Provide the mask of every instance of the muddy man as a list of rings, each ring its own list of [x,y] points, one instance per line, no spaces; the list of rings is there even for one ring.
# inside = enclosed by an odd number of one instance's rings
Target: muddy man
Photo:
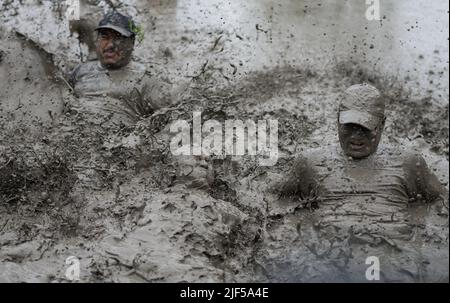
[[[372,225],[398,236],[408,231],[400,224],[402,213],[409,205],[422,202],[429,203],[440,201],[447,204],[445,189],[428,167],[424,159],[415,153],[386,146],[379,146],[385,124],[385,102],[379,91],[369,84],[353,85],[346,90],[339,106],[338,117],[338,132],[340,145],[322,148],[301,156],[297,159],[289,177],[283,184],[281,191],[282,196],[296,196],[305,201],[312,207],[327,208],[333,209],[332,214],[329,218],[334,224],[350,226],[355,222],[366,220],[387,223],[382,225]]]
[[[391,243],[404,240],[411,241],[417,234],[417,226],[426,226],[426,215],[430,207],[422,207],[426,210],[414,220],[414,206],[428,205],[438,212],[437,218],[448,218],[448,194],[445,188],[428,168],[424,159],[414,152],[381,145],[380,143],[386,119],[384,98],[376,88],[367,84],[352,86],[346,90],[340,103],[337,117],[340,146],[336,145],[314,150],[299,157],[296,161],[289,177],[279,186],[282,196],[298,199],[306,207],[314,211],[315,225],[320,231],[328,231],[328,239],[341,235],[351,235],[350,239],[373,246],[380,242]]]
[[[158,109],[172,104],[178,97],[178,93],[174,92],[170,81],[166,80],[153,70],[149,71],[142,65],[132,60],[136,37],[138,28],[130,17],[124,15],[114,10],[103,18],[96,29],[97,34],[96,45],[97,60],[81,64],[75,68],[69,77],[69,81],[79,102],[70,105],[73,109],[84,112],[88,112],[110,117],[114,115],[114,121],[118,123],[122,122],[128,124],[134,122],[143,116],[148,116]]]

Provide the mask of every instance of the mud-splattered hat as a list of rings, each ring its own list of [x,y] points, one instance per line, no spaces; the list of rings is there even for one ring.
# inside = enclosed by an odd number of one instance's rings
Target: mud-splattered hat
[[[385,108],[385,102],[378,89],[368,84],[358,84],[350,87],[346,90],[339,106],[339,124],[347,124],[351,123],[360,125],[373,131],[384,118]]]
[[[133,29],[135,25],[131,17],[126,16],[116,11],[114,11],[104,16],[104,17],[100,22],[98,26],[95,30],[106,29],[110,29],[114,30],[118,32],[122,35],[126,37],[131,37],[135,36]]]

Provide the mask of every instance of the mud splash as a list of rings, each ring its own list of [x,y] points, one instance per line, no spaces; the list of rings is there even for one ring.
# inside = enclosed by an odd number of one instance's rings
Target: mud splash
[[[335,140],[332,121],[335,99],[341,90],[354,81],[366,80],[340,67],[325,75],[315,71],[283,67],[264,73],[257,72],[239,86],[221,90],[198,87],[190,97],[173,109],[166,109],[128,129],[106,129],[91,123],[87,117],[66,115],[42,131],[40,136],[13,136],[4,131],[2,135],[2,211],[1,236],[2,280],[7,281],[64,281],[64,261],[70,254],[79,257],[83,265],[82,281],[227,281],[306,281],[328,267],[327,262],[306,270],[296,261],[309,259],[311,253],[301,249],[291,237],[299,238],[296,229],[297,215],[292,214],[267,191],[267,184],[282,177],[297,152]],[[168,149],[167,128],[171,120],[188,116],[192,108],[198,108],[211,117],[256,119],[266,117],[279,119],[282,156],[278,166],[268,169],[259,167],[254,159],[180,159],[172,157]],[[409,109],[407,92],[390,88],[386,90],[392,112],[399,120],[388,127],[384,143],[396,143],[390,139],[401,138],[406,131],[414,138],[421,135],[422,129],[416,127],[413,115],[397,115]],[[448,163],[447,121],[435,120],[433,126],[438,131],[423,140],[440,162],[430,164],[442,169],[441,163]],[[423,106],[424,117],[442,112],[442,108],[416,101]],[[321,93],[328,107],[318,108],[316,93]],[[448,242],[448,230],[438,232],[445,246]],[[448,171],[444,171],[440,180],[448,180]],[[373,76],[378,85],[386,79]],[[343,262],[342,256],[335,256],[335,261]],[[283,262],[278,256],[290,256]],[[307,227],[308,218],[300,219]],[[288,269],[299,270],[294,276]]]
[[[165,109],[129,128],[107,128],[96,124],[87,117],[64,112],[63,105],[73,98],[63,80],[46,77],[49,64],[63,70],[89,55],[89,47],[69,35],[69,26],[59,40],[20,31],[22,37],[2,32],[0,54],[0,94],[2,109],[0,143],[0,281],[65,282],[66,257],[75,256],[81,260],[81,282],[183,282],[342,281],[363,279],[358,256],[367,254],[365,245],[359,255],[355,251],[359,244],[321,242],[315,238],[308,211],[294,201],[284,204],[267,190],[269,184],[283,178],[294,158],[300,152],[336,142],[335,111],[340,93],[350,85],[366,81],[380,88],[388,100],[389,115],[383,143],[419,149],[442,182],[448,187],[448,109],[447,92],[441,86],[421,85],[422,95],[410,91],[404,77],[396,77],[382,69],[375,70],[363,63],[340,58],[322,64],[310,62],[279,62],[280,53],[268,54],[263,50],[274,43],[266,33],[254,31],[254,25],[227,31],[193,23],[185,30],[179,28],[192,6],[174,1],[155,7],[144,1],[112,1],[142,20],[155,36],[137,48],[136,57],[148,65],[167,65],[173,78],[191,78],[191,95],[175,107]],[[190,119],[193,110],[202,110],[205,119],[278,119],[281,156],[277,167],[261,168],[253,158],[175,158],[168,149],[168,125],[175,119]],[[421,238],[429,254],[419,255],[412,244],[402,245],[402,254],[388,245],[373,253],[390,255],[398,266],[398,279],[402,281],[422,281],[420,267],[413,266],[417,260],[448,263],[448,217],[430,217]],[[9,2],[1,12],[11,18],[5,24],[16,29],[28,29],[26,19],[14,27],[11,11],[26,15],[26,9]],[[250,50],[242,43],[261,46],[258,51],[247,58],[236,56],[243,49]],[[26,39],[32,39],[40,48],[31,47]],[[182,58],[194,62],[188,68]],[[307,4],[307,11],[320,9]],[[277,39],[276,30],[272,28],[272,37]],[[20,54],[26,60],[18,60],[15,54]],[[46,60],[51,53],[53,63]]]

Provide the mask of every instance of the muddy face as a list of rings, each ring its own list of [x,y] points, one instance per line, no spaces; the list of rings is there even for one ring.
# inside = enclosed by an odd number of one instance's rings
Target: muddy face
[[[349,156],[354,158],[359,159],[367,157],[376,152],[378,146],[380,141],[384,122],[383,122],[373,131],[372,131],[362,126],[355,124],[339,124],[339,136],[340,144],[345,154]]]
[[[98,58],[103,66],[109,69],[117,69],[121,68],[125,66],[130,62],[132,53],[134,48],[134,38],[128,38],[123,36],[119,33],[113,30],[107,29],[103,29],[98,31],[98,35],[97,39],[96,48]]]

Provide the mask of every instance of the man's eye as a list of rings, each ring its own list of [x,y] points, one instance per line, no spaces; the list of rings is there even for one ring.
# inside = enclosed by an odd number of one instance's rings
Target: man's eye
[[[348,133],[352,132],[352,128],[348,127],[345,127],[344,125],[343,130],[344,133]]]

